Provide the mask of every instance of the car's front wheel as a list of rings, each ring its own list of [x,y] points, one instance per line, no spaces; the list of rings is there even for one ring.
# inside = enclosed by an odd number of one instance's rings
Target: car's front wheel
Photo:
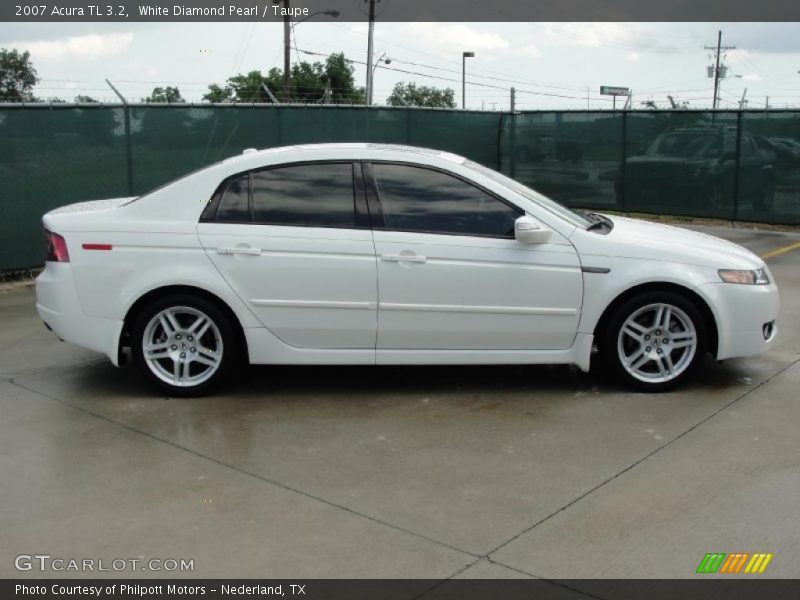
[[[134,320],[131,331],[133,359],[137,366],[146,378],[171,395],[182,396],[202,395],[215,387],[229,375],[236,360],[237,347],[235,330],[228,316],[214,304],[203,298],[181,294],[161,298],[147,305]]]
[[[603,340],[602,351],[607,365],[621,381],[630,387],[643,391],[659,392],[672,389],[689,377],[702,359],[706,350],[706,326],[702,313],[692,301],[674,292],[664,291],[645,293],[630,299],[619,306],[612,316]]]

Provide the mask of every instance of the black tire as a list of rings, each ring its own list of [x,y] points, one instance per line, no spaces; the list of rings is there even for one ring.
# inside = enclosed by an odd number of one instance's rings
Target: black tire
[[[603,363],[612,376],[627,387],[643,392],[662,392],[674,389],[692,376],[708,350],[708,326],[701,311],[694,302],[682,295],[671,291],[651,291],[632,297],[618,306],[607,322],[607,327],[601,335],[600,348]],[[629,318],[641,311],[641,317],[634,320],[641,327],[655,328],[655,317],[650,322],[648,310],[657,313],[656,305],[672,306],[670,331],[656,329],[641,333],[641,343],[627,333],[621,337],[620,333]],[[630,347],[630,358],[636,356],[638,351],[643,350],[639,360],[643,360],[641,371],[634,369],[639,376],[634,376],[624,364],[620,354]],[[693,355],[686,347],[678,348],[673,345],[684,343],[689,335],[684,325],[687,319],[695,331],[695,342]],[[666,370],[667,360],[678,372],[673,375],[661,370],[660,363]],[[643,320],[644,326],[638,323],[639,318]],[[656,337],[656,331],[661,333]]]
[[[156,299],[140,310],[133,320],[131,328],[131,350],[134,363],[146,379],[158,388],[171,396],[189,397],[205,395],[214,390],[229,377],[238,360],[239,348],[237,332],[229,316],[214,303],[202,297],[188,294],[175,294]],[[205,346],[215,346],[221,356],[215,367],[198,362],[188,368],[196,372],[195,377],[203,378],[203,374],[197,374],[202,368],[215,369],[207,378],[194,384],[190,383],[192,376],[182,383],[171,383],[157,374],[158,366],[152,366],[154,361],[166,369],[170,364],[175,365],[178,360],[168,357],[148,361],[145,356],[144,345],[145,335],[159,335],[166,345],[168,339],[170,349],[177,347],[171,354],[183,362],[189,362],[179,356],[196,356],[198,360],[208,360],[217,354],[210,351],[204,355]],[[198,311],[213,323],[202,335],[202,339],[193,339],[188,329],[178,329],[180,340],[168,338],[169,334],[162,325],[154,324],[152,329],[148,329],[155,317],[167,309],[176,310],[175,317],[181,326],[188,328],[196,316],[188,311]]]

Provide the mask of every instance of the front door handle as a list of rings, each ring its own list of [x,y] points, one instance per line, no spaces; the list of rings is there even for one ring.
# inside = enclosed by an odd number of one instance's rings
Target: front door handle
[[[217,248],[217,253],[221,255],[261,255],[261,249],[247,246],[239,246],[235,247],[223,247]]]
[[[400,254],[384,254],[380,255],[381,260],[387,262],[397,262],[420,263],[427,263],[427,257],[422,255],[412,254]]]

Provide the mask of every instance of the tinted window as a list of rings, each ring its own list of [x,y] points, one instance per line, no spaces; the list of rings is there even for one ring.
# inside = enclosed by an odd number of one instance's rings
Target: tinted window
[[[230,181],[222,195],[217,213],[216,220],[223,222],[249,222],[250,218],[248,200],[249,189],[248,176],[244,175]]]
[[[378,186],[386,229],[452,234],[503,237],[513,237],[515,221],[522,213],[476,187],[455,177],[433,170],[403,165],[373,164],[373,170]]]
[[[355,227],[355,209],[352,165],[348,163],[336,164],[313,164],[276,168],[253,173],[253,195],[254,217],[257,223],[284,225],[328,227]]]

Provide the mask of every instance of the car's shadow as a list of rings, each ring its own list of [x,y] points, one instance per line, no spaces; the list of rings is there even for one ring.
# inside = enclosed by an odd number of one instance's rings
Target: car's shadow
[[[207,397],[238,396],[247,397],[296,395],[305,396],[362,394],[379,395],[404,394],[540,394],[573,396],[577,393],[633,393],[595,366],[588,375],[573,366],[557,365],[363,366],[272,366],[259,365],[240,368],[221,389]],[[72,374],[75,384],[93,395],[166,397],[146,382],[131,364],[118,369],[106,363],[96,363],[73,369]],[[753,373],[746,360],[719,363],[709,358],[702,364],[693,378],[669,394],[740,388],[753,382]]]

